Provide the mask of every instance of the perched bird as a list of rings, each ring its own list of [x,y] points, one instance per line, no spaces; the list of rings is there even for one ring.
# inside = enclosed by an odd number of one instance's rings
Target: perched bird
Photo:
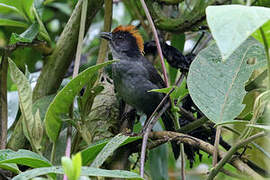
[[[163,80],[154,67],[143,55],[143,50],[144,46],[142,37],[136,29],[135,26],[129,25],[131,26],[119,26],[111,32],[102,32],[101,37],[109,41],[109,45],[112,53],[113,58],[120,61],[112,64],[112,76],[114,83],[115,88],[120,97],[128,104],[135,108],[138,111],[145,113],[147,115],[148,119],[164,97],[164,94],[155,92],[149,92],[149,90],[156,89],[164,88],[165,84]],[[171,131],[175,131],[174,124],[170,110],[168,110],[162,115],[162,119],[166,130]],[[175,159],[179,158],[180,147],[176,142],[172,142],[172,146],[174,154]]]

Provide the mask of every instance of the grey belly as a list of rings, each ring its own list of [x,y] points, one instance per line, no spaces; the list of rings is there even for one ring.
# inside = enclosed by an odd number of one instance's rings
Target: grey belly
[[[120,78],[114,78],[114,82],[116,90],[117,91],[119,96],[128,104],[132,106],[137,110],[142,112],[148,115],[152,114],[152,113],[158,105],[162,99],[163,98],[163,94],[155,92],[147,92],[150,90],[154,89],[158,89],[158,87],[152,83],[143,76],[139,75],[130,75],[125,74],[127,75],[122,75],[122,77]],[[136,78],[133,77],[136,76]]]

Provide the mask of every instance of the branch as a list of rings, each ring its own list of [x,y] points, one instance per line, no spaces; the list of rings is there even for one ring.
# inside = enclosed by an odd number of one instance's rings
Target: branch
[[[155,141],[159,141],[160,143],[164,143],[169,141],[176,140],[180,142],[181,143],[185,143],[198,148],[211,155],[213,155],[214,150],[214,146],[197,138],[184,134],[175,132],[165,131],[161,131],[157,132],[151,132],[148,137]],[[237,157],[232,159],[229,163],[241,172],[246,175],[255,178],[262,177],[258,174],[245,163],[242,161]],[[220,158],[224,158],[225,157],[227,153],[221,150],[219,150],[218,154]],[[149,148],[153,148],[151,143],[148,147]],[[158,146],[158,144],[154,144],[154,147]]]
[[[159,54],[162,67],[164,78],[165,83],[167,87],[169,86],[167,74],[164,60],[162,52],[161,46],[159,42],[158,34],[151,16],[145,3],[144,0],[140,0],[145,13],[151,27],[153,32],[155,41],[157,46],[158,54]]]
[[[211,170],[209,175],[207,179],[210,180],[211,180],[216,176],[219,171],[232,157],[237,151],[239,149],[243,147],[249,143],[256,139],[267,135],[267,133],[265,132],[260,132],[244,140],[239,142],[229,150],[223,158],[219,162],[216,167],[215,167]],[[262,177],[258,175],[256,175],[256,179],[262,179]]]
[[[216,132],[214,145],[215,149],[213,155],[213,159],[212,164],[214,168],[216,164],[217,164],[218,160],[218,159],[219,143],[221,135],[221,130],[222,126],[218,126]]]

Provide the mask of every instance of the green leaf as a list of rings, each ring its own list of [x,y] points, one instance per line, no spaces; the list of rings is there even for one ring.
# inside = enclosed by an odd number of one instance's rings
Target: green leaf
[[[69,157],[63,157],[62,156],[61,161],[65,175],[69,178],[67,179],[73,180],[77,180],[73,178],[74,171],[72,161]]]
[[[0,168],[3,169],[8,170],[14,173],[19,174],[20,172],[19,168],[18,167],[15,163],[0,163]]]
[[[45,120],[45,125],[47,134],[51,141],[56,142],[57,139],[59,135],[62,124],[61,116],[68,115],[70,106],[72,103],[75,97],[84,86],[88,83],[91,78],[97,71],[105,66],[114,62],[116,61],[108,61],[108,62],[100,64],[90,67],[81,73],[75,78],[70,81],[56,96],[53,101],[50,105],[47,112],[46,111]]]
[[[72,158],[72,162],[74,170],[74,178],[75,180],[79,179],[81,173],[82,161],[81,154],[80,152],[78,153],[74,156]]]
[[[21,2],[22,7],[24,11],[24,12],[26,15],[31,21],[32,22],[34,21],[34,17],[33,10],[32,11],[34,0],[20,0]]]
[[[175,89],[175,86],[170,86],[170,87],[158,89],[153,89],[148,91],[151,92],[153,92],[166,93],[166,94],[170,92],[174,87]]]
[[[18,42],[24,42],[31,43],[35,38],[39,31],[39,25],[36,23],[33,24],[25,31],[21,34],[19,35],[15,33],[12,33],[10,40],[10,44],[14,44]]]
[[[245,126],[255,127],[256,128],[263,129],[269,131],[270,131],[270,126],[268,125],[258,125],[248,124]]]
[[[17,13],[20,14],[20,11],[15,7],[4,3],[0,3],[0,8],[3,10],[12,11]]]
[[[104,147],[109,141],[110,140],[103,140],[103,141],[92,144],[81,152],[82,158],[82,165],[87,165],[95,159],[98,154]],[[122,146],[135,141],[139,139],[141,139],[141,137],[130,137],[126,140],[120,145]]]
[[[55,96],[55,94],[47,96],[45,96],[41,98],[40,98],[34,102],[33,107],[33,114],[35,114],[38,110],[39,112],[39,114],[42,121],[44,120],[46,112],[50,104],[53,100]]]
[[[19,101],[20,107],[23,117],[23,125],[24,133],[27,138],[30,142],[33,148],[37,149],[37,148],[32,140],[32,134],[34,126],[34,118],[32,108],[32,91],[31,86],[27,79],[24,75],[17,67],[15,63],[10,59],[9,60],[9,65],[12,79],[17,86],[19,97]]]
[[[92,176],[109,177],[116,178],[135,179],[144,179],[137,174],[132,172],[121,170],[107,170],[96,168],[86,167],[82,167],[81,177],[82,176]],[[62,167],[58,166],[53,166],[55,167],[39,168],[38,168],[26,171],[14,177],[13,180],[26,180],[39,176],[49,174],[49,173],[64,174]]]
[[[265,36],[266,39],[268,44],[270,44],[270,21],[269,21],[263,25],[262,28],[264,32]],[[262,38],[260,30],[259,29],[255,31],[252,35],[252,36],[263,44],[263,38]]]
[[[0,164],[5,163],[14,163],[22,165],[25,165],[33,168],[42,167],[47,167],[51,166],[51,164],[47,159],[43,157],[38,154],[31,151],[25,150],[20,150],[16,152],[8,149],[4,150],[0,150]]]
[[[109,141],[97,156],[91,165],[91,167],[95,167],[96,168],[100,167],[111,154],[124,142],[128,139],[128,136],[123,135],[119,134],[117,135]]]
[[[24,22],[14,20],[4,19],[0,18],[0,26],[5,26],[18,27],[27,28],[28,26],[28,24]]]
[[[209,6],[206,10],[207,22],[214,38],[221,52],[222,59],[227,59],[249,36],[265,23],[270,20],[270,10],[269,8],[249,6],[233,5],[225,5],[221,6]]]
[[[65,3],[56,2],[48,4],[48,6],[55,8],[62,12],[68,16],[70,16],[70,15],[72,11],[72,10],[69,4]]]
[[[35,143],[35,146],[39,149],[41,149],[41,142],[43,138],[43,124],[41,119],[40,116],[39,110],[37,110],[35,114],[34,119],[32,134],[34,143]]]
[[[79,178],[80,177],[82,164],[81,154],[80,152],[78,153],[70,159],[69,157],[62,157],[61,161],[62,163],[63,169],[69,180],[78,180]]]
[[[156,92],[168,94],[173,88],[175,88],[173,92],[170,95],[170,96],[173,100],[178,99],[180,100],[178,100],[179,102],[182,98],[183,97],[187,94],[188,94],[188,90],[185,87],[186,84],[184,80],[180,87],[174,86],[166,87],[168,88],[154,89],[153,89],[148,92]]]
[[[190,94],[194,102],[203,113],[212,121],[216,123],[221,123],[227,121],[231,121],[243,110],[244,106],[242,103],[243,99],[246,94],[245,85],[254,69],[261,67],[266,65],[266,59],[264,49],[261,44],[252,38],[249,38],[230,56],[228,61],[223,62],[220,54],[217,45],[213,44],[201,51],[192,63],[189,72],[187,82]],[[252,60],[256,64],[250,64],[248,60]]]
[[[40,33],[41,37],[43,37],[46,41],[50,43],[51,41],[51,39],[46,29],[46,28],[43,23],[41,19],[39,14],[38,13],[36,8],[34,6],[33,8],[33,12],[38,23],[40,28]]]

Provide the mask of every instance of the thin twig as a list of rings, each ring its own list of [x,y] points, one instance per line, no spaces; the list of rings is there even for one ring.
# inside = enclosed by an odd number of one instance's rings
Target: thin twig
[[[172,88],[169,93],[166,94],[160,103],[156,108],[150,117],[146,122],[143,128],[142,133],[144,134],[143,137],[143,141],[141,149],[141,153],[140,164],[141,162],[140,173],[141,177],[143,177],[144,173],[144,169],[145,157],[147,145],[148,136],[151,130],[157,121],[160,116],[166,111],[169,106],[169,103],[165,104],[165,105],[159,113],[155,118],[153,118],[156,113],[164,103],[172,92],[173,92],[175,88]]]
[[[150,25],[153,32],[153,33],[157,47],[158,53],[160,57],[162,67],[164,78],[165,83],[168,88],[169,82],[168,84],[168,79],[165,65],[163,56],[160,43],[159,44],[159,40],[157,32],[151,16],[146,5],[144,0],[140,0],[145,13]]]
[[[146,130],[152,122],[151,122],[153,118],[156,113],[164,103],[170,95],[175,89],[174,86],[164,97],[162,100],[151,115],[145,123],[141,133],[147,132],[146,131]]]
[[[170,104],[168,103],[167,103],[158,114],[159,115],[154,116],[154,118],[146,129],[146,131],[143,136],[142,148],[141,149],[140,167],[140,175],[143,179],[144,173],[145,156],[146,155],[147,143],[148,137],[151,130],[163,113],[166,111]]]
[[[80,22],[80,26],[78,40],[76,55],[74,68],[72,77],[74,78],[78,75],[80,63],[82,47],[85,30],[85,25],[87,12],[88,0],[81,0],[77,3],[82,3],[81,18]],[[70,124],[67,129],[67,142],[65,154],[68,157],[70,157],[71,151],[71,147],[72,131],[72,127]],[[70,109],[70,115],[73,116],[73,102]],[[65,174],[63,180],[67,180],[67,176]]]
[[[180,143],[180,153],[181,169],[181,179],[184,180],[186,179],[185,170],[185,160],[184,145],[183,143]],[[180,77],[179,78],[176,82],[176,86],[180,86],[183,81],[184,77],[185,77],[184,73],[181,73]],[[174,116],[178,118],[176,119],[174,118],[175,129],[180,129],[180,124],[178,119],[179,119],[177,115]],[[172,104],[174,105],[173,102]]]
[[[239,142],[230,149],[227,153],[220,161],[217,165],[217,166],[212,168],[208,177],[207,180],[211,180],[216,176],[219,171],[225,164],[226,163],[230,160],[237,150],[241,148],[251,142],[256,139],[267,135],[267,133],[263,131],[264,132],[260,132],[244,140]],[[257,177],[260,179],[263,179],[261,178]]]
[[[0,125],[0,131],[1,129],[0,138],[0,149],[4,149],[6,148],[7,138],[7,134],[8,116],[7,97],[7,79],[8,67],[8,63],[7,58],[5,52],[2,56],[2,58],[0,66],[0,120],[1,118]]]
[[[216,132],[215,141],[214,145],[215,149],[213,154],[213,158],[212,165],[214,168],[217,163],[218,159],[219,144],[219,142],[221,134],[221,128],[223,127],[219,126],[218,125]]]

